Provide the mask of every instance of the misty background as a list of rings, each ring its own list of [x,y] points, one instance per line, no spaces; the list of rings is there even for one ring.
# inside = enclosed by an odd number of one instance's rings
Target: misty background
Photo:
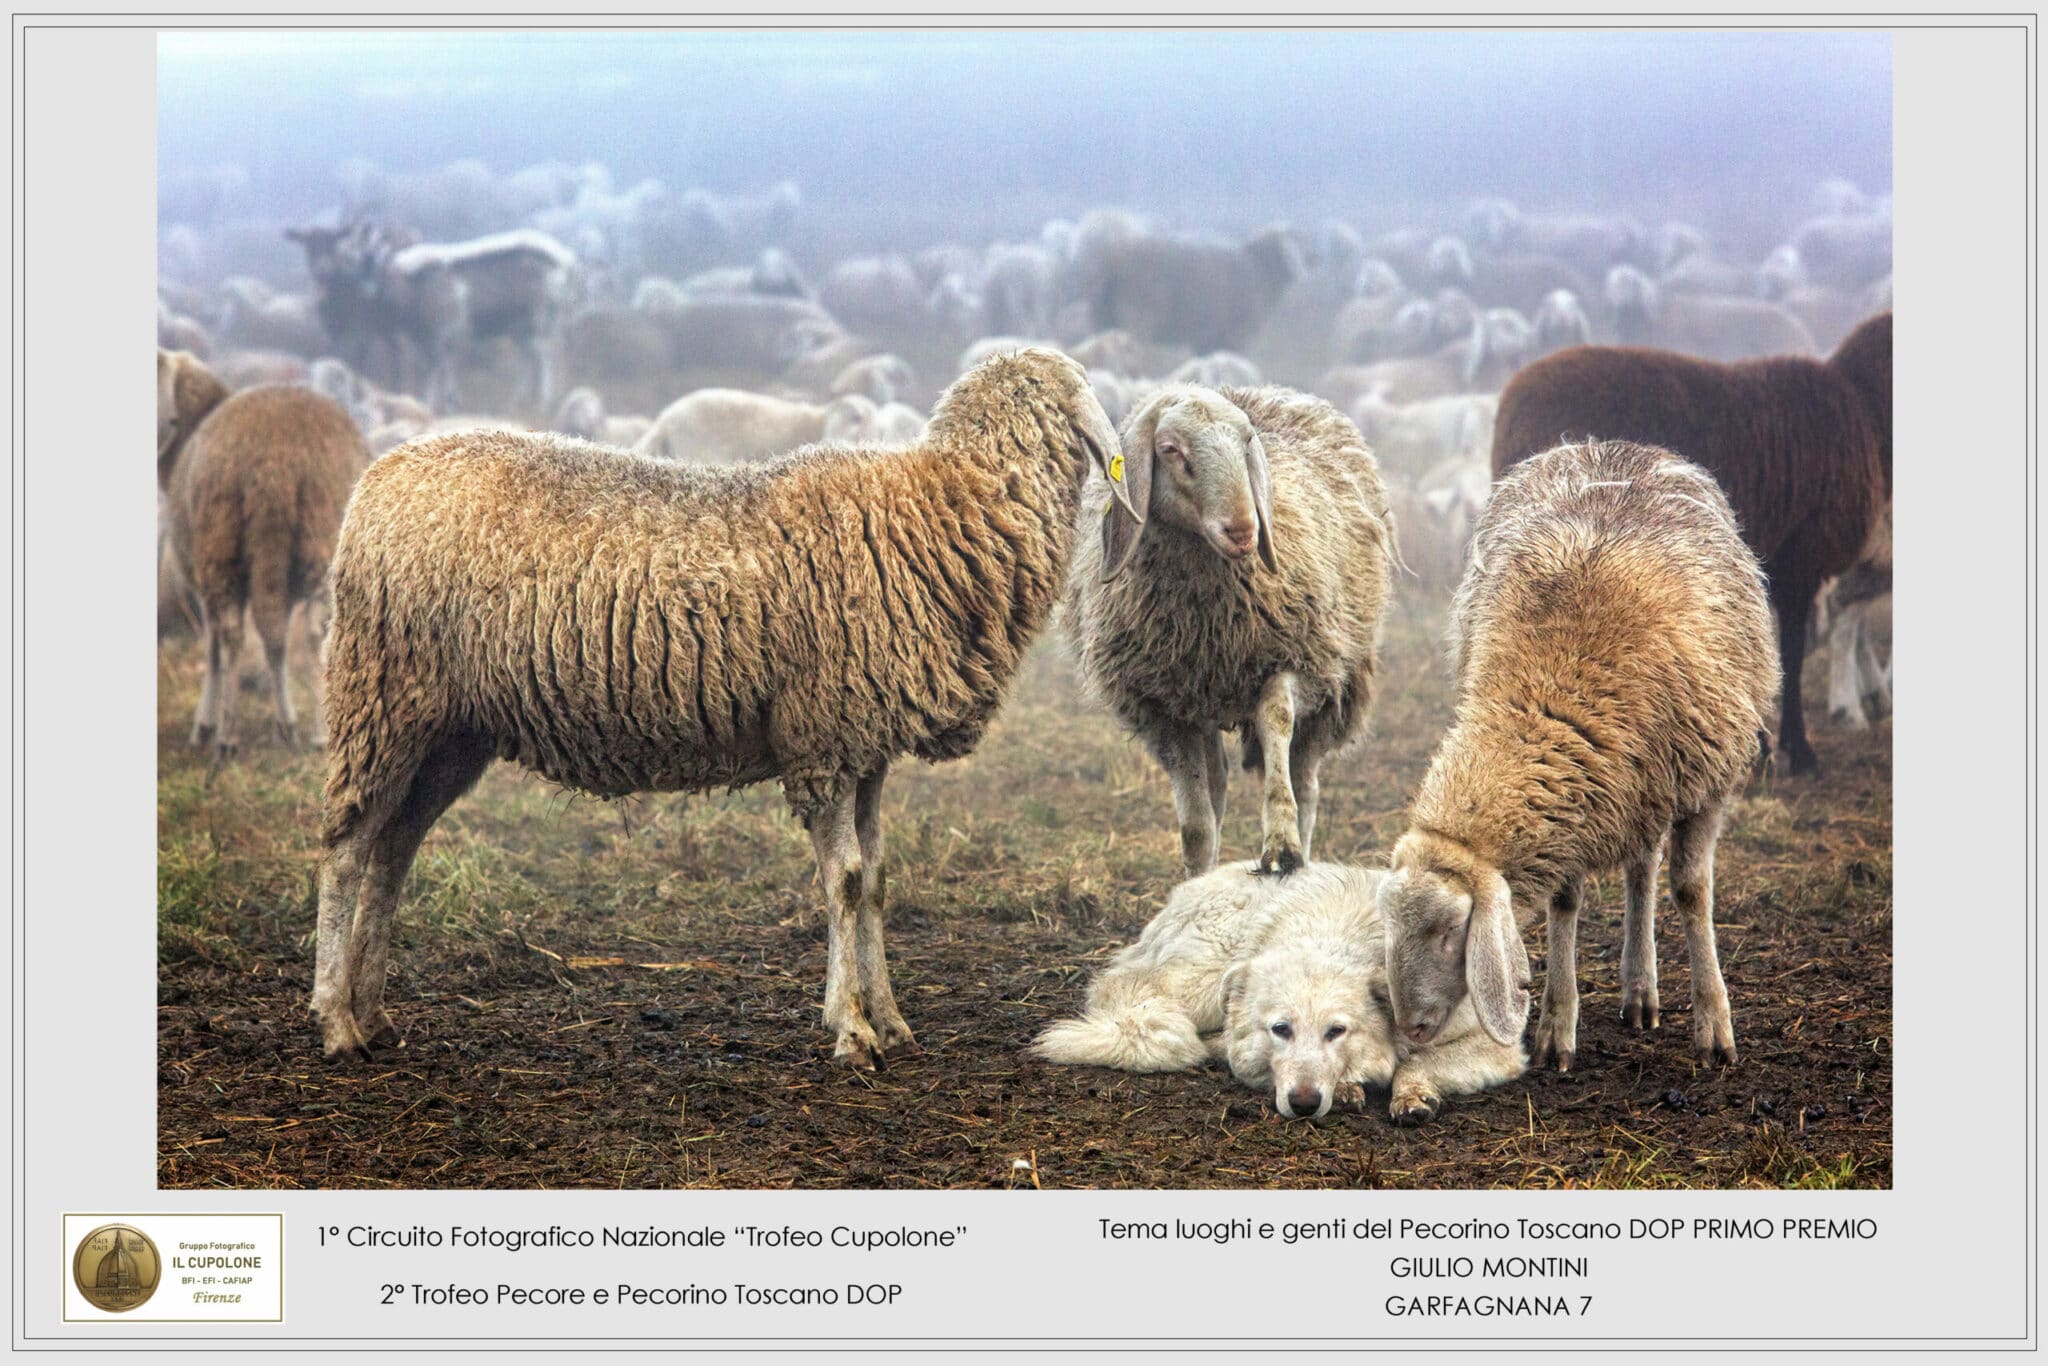
[[[248,172],[250,197],[278,217],[333,215],[342,199],[335,169],[353,157],[399,172],[477,157],[501,173],[544,159],[604,162],[620,186],[644,177],[731,192],[795,180],[808,206],[845,209],[844,229],[872,242],[880,224],[956,236],[1031,231],[1046,217],[1109,202],[1229,233],[1281,218],[1345,217],[1367,231],[1400,224],[1443,202],[1503,194],[1527,208],[1633,212],[1651,222],[1675,215],[1716,227],[1745,248],[1781,226],[1820,178],[1839,175],[1876,194],[1890,190],[1890,41],[1884,34],[1715,32],[960,32],[378,33],[165,33],[159,57],[159,168],[166,173],[233,162]]]

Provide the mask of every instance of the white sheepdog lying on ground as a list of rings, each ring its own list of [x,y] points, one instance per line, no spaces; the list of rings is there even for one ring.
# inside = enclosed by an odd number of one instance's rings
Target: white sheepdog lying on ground
[[[1468,996],[1430,1045],[1417,1050],[1396,1034],[1388,1001],[1383,937],[1377,907],[1383,872],[1323,862],[1282,877],[1257,874],[1246,864],[1227,866],[1179,885],[1136,942],[1123,949],[1089,986],[1083,1015],[1049,1026],[1031,1046],[1035,1056],[1057,1063],[1098,1065],[1133,1071],[1180,1071],[1222,1057],[1238,1079],[1252,1086],[1272,1085],[1276,1107],[1288,1118],[1325,1115],[1334,1103],[1362,1104],[1364,1083],[1391,1087],[1393,1119],[1417,1123],[1433,1117],[1445,1096],[1476,1092],[1523,1074],[1528,1060],[1520,1045],[1499,1045],[1481,1029]]]

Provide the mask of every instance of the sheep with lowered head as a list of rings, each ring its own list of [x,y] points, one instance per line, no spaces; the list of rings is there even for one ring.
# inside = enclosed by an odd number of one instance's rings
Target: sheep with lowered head
[[[1392,1008],[1397,1026],[1414,1044],[1426,1044],[1469,995],[1487,1032],[1504,1044],[1520,1038],[1530,966],[1516,919],[1517,907],[1548,907],[1549,958],[1535,1053],[1568,1071],[1577,1050],[1576,928],[1584,878],[1618,866],[1627,872],[1621,972],[1624,1019],[1651,1028],[1658,1018],[1654,934],[1655,880],[1660,846],[1669,832],[1673,895],[1687,928],[1695,1048],[1704,1061],[1734,1062],[1737,1050],[1713,933],[1712,861],[1726,806],[1747,776],[1779,683],[1762,571],[1712,475],[1666,451],[1625,441],[1562,445],[1521,463],[1500,480],[1480,520],[1451,614],[1450,642],[1460,690],[1454,719],[1417,791],[1382,894]]]
[[[1115,435],[1076,363],[1037,349],[991,360],[944,393],[923,442],[902,448],[815,447],[770,465],[729,470],[677,467],[550,434],[480,434],[414,442],[372,465],[350,503],[333,566],[334,622],[328,651],[329,743],[313,1005],[331,1058],[397,1039],[383,1002],[390,927],[401,885],[427,831],[498,757],[595,795],[735,788],[774,779],[811,836],[829,911],[825,1016],[839,1058],[866,1069],[915,1042],[894,1001],[884,948],[879,796],[890,764],[906,754],[932,761],[961,757],[978,745],[1025,653],[1064,589],[1083,481],[1090,466],[1121,475]]]
[[[1114,500],[1106,481],[1089,486],[1067,605],[1068,635],[1086,686],[1156,755],[1172,782],[1186,872],[1199,875],[1217,863],[1227,782],[1222,731],[1239,731],[1244,767],[1263,776],[1261,871],[1288,873],[1309,859],[1323,758],[1360,732],[1373,697],[1381,620],[1390,592],[1394,536],[1377,466],[1352,423],[1320,399],[1277,387],[1215,390],[1177,384],[1163,388],[1129,417],[1122,436],[1132,508]]]
[[[286,668],[290,620],[295,607],[306,603],[309,631],[316,632],[329,561],[345,503],[369,452],[346,409],[309,389],[290,386],[259,387],[231,395],[192,356],[159,351],[159,484],[165,495],[166,540],[179,573],[198,601],[207,668],[192,732],[194,746],[212,746],[216,763],[232,757],[237,746],[235,669],[242,650],[245,615],[262,642],[273,688],[279,734],[289,746],[300,742],[297,716],[289,695]]]

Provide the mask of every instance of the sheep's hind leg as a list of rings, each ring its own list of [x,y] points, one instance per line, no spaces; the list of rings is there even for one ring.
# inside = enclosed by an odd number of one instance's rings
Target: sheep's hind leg
[[[241,605],[216,603],[209,610],[209,618],[214,623],[213,641],[217,647],[218,655],[210,655],[210,662],[215,664],[215,677],[211,764],[216,768],[235,757],[237,750],[237,727],[240,689],[236,672],[242,655],[244,620],[244,610]]]
[[[1708,1064],[1737,1061],[1728,996],[1719,966],[1713,923],[1713,861],[1725,809],[1719,804],[1673,824],[1670,870],[1674,899],[1685,920],[1692,982],[1693,1035],[1696,1053]]]
[[[352,1007],[353,987],[349,971],[348,939],[373,835],[365,824],[328,847],[323,859],[319,882],[315,985],[309,1007],[323,1034],[323,1051],[330,1060],[368,1051],[366,1039],[356,1023]]]
[[[1655,844],[1643,858],[1627,865],[1625,870],[1626,898],[1623,928],[1621,974],[1622,1018],[1627,1025],[1640,1029],[1656,1029],[1659,1020],[1660,1002],[1658,993],[1655,930],[1656,891],[1660,849]]]
[[[861,1070],[876,1070],[883,1058],[883,1048],[866,1016],[858,964],[858,914],[863,899],[864,871],[855,825],[856,795],[851,783],[841,783],[826,806],[805,816],[825,891],[827,905],[828,957],[824,1007],[825,1024],[835,1032],[834,1056]]]
[[[252,615],[263,650],[272,688],[278,738],[290,750],[300,746],[300,733],[297,714],[290,695],[287,667],[292,606],[288,603],[265,602],[260,610],[252,609]]]
[[[887,772],[886,766],[862,779],[856,790],[855,824],[862,865],[862,892],[857,927],[856,957],[867,1018],[880,1041],[884,1055],[891,1058],[919,1052],[914,1035],[901,1014],[893,995],[885,947],[886,878],[879,808],[880,795]]]
[[[205,657],[204,676],[190,737],[191,747],[204,749],[213,738],[223,665],[219,635],[215,618],[202,601],[200,608],[200,634]]]
[[[384,1007],[390,927],[403,884],[426,834],[449,806],[476,782],[493,757],[490,745],[468,736],[442,741],[423,762],[404,799],[370,843],[348,945],[348,978],[351,988],[351,1012],[364,1044],[371,1047],[393,1045],[400,1038]]]
[[[1836,611],[1827,633],[1829,660],[1829,714],[1831,720],[1857,730],[1868,728],[1862,696],[1864,692],[1860,651],[1862,644],[1862,622],[1861,603]]]
[[[1191,878],[1208,872],[1216,866],[1220,845],[1219,819],[1212,798],[1215,782],[1210,770],[1210,751],[1220,747],[1220,736],[1178,727],[1153,736],[1153,751],[1169,777],[1179,823],[1184,873]]]
[[[1559,1073],[1569,1072],[1575,1059],[1579,1007],[1576,966],[1576,930],[1583,889],[1583,879],[1571,878],[1553,893],[1548,918],[1548,945],[1543,1003],[1535,1038],[1538,1066],[1554,1058]]]
[[[1263,755],[1262,848],[1257,867],[1259,872],[1287,874],[1306,862],[1299,813],[1291,778],[1290,761],[1296,719],[1296,676],[1284,671],[1271,677],[1264,686],[1253,718]]]

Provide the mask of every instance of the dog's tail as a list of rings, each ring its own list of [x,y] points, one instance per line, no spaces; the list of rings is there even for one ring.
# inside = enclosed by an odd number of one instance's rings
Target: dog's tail
[[[1103,1066],[1138,1072],[1175,1071],[1194,1067],[1209,1059],[1210,1050],[1199,1034],[1192,1018],[1173,1001],[1148,993],[1128,993],[1117,999],[1095,1001],[1082,1016],[1054,1024],[1039,1035],[1029,1050],[1038,1058],[1057,1063]]]

